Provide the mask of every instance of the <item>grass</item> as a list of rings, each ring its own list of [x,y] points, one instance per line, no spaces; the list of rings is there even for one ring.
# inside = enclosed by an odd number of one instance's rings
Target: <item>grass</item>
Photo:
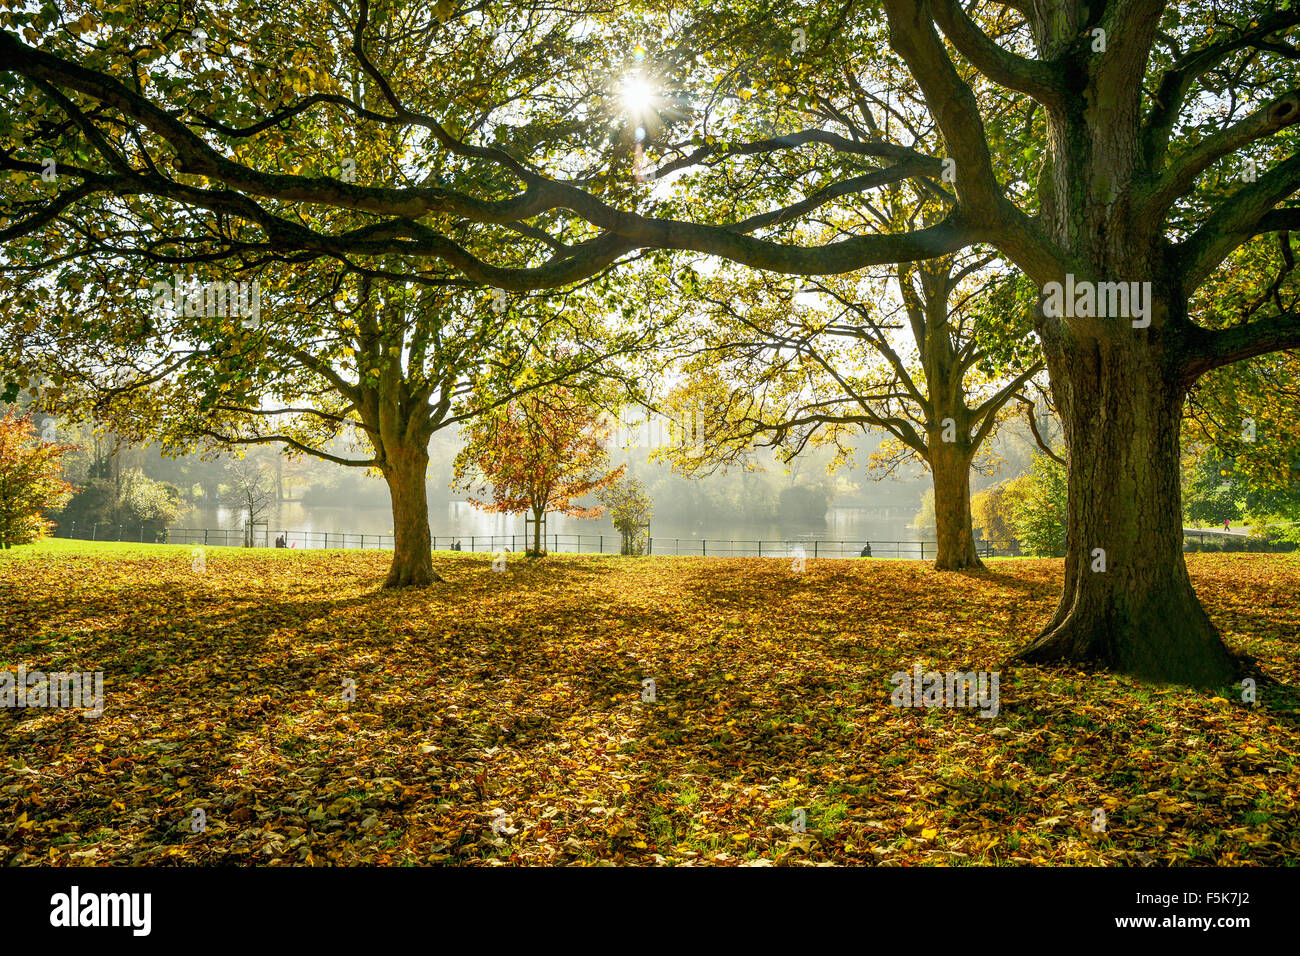
[[[1293,864],[1300,861],[1295,805],[1300,783],[1300,556],[1189,555],[1189,569],[1209,612],[1231,643],[1257,657],[1264,678],[1251,705],[1237,686],[1208,693],[1065,669],[1007,669],[1001,663],[1046,621],[1059,594],[1060,561],[1004,560],[977,574],[943,575],[918,562],[809,560],[800,574],[786,560],[562,555],[535,562],[511,554],[504,573],[492,572],[490,554],[440,552],[436,562],[449,584],[394,593],[378,590],[390,555],[383,552],[208,548],[203,574],[191,567],[192,546],[53,540],[0,553],[0,667],[104,672],[105,712],[98,720],[70,710],[0,710],[0,864],[597,864]],[[1000,712],[891,707],[889,676],[919,662],[927,669],[1000,670]]]

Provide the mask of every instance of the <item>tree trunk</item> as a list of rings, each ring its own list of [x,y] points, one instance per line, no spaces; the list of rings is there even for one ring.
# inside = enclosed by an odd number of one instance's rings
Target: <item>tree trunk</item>
[[[1190,582],[1182,552],[1179,429],[1184,390],[1178,370],[1161,364],[1163,350],[1126,333],[1101,340],[1044,341],[1053,385],[1068,440],[1068,515],[1064,589],[1059,607],[1039,638],[1016,656],[1030,662],[1067,662],[1099,667],[1153,680],[1219,687],[1239,679],[1239,668],[1199,603]]]
[[[955,443],[932,443],[930,462],[933,476],[935,515],[938,546],[938,552],[934,566],[938,570],[949,571],[983,567],[975,547],[970,500],[970,459]]]
[[[434,572],[432,563],[426,485],[428,454],[424,448],[388,448],[383,473],[390,490],[395,540],[393,561],[383,587],[422,586],[443,579]]]
[[[542,538],[541,525],[542,513],[534,509],[534,536],[533,555],[539,558],[542,554]]]

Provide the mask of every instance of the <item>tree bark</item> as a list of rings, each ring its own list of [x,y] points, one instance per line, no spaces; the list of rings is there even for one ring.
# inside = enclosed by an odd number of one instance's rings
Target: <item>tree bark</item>
[[[937,570],[951,571],[983,567],[975,547],[970,500],[970,457],[953,443],[931,443],[930,462],[933,479],[938,552],[934,566]]]
[[[543,553],[542,535],[541,528],[542,512],[534,508],[534,542],[532,552],[533,556],[537,557],[541,557]]]
[[[426,585],[444,580],[433,570],[426,489],[428,454],[423,447],[388,448],[382,471],[390,489],[395,541],[393,561],[384,584],[385,588]]]
[[[1123,331],[1117,336],[1082,341],[1047,338],[1044,344],[1069,447],[1067,539],[1064,590],[1056,613],[1035,642],[1015,656],[1033,663],[1067,662],[1117,671],[1146,679],[1210,687],[1233,683],[1240,669],[1195,596],[1184,562],[1179,464],[1179,426],[1185,391],[1178,369],[1171,367],[1166,352]]]

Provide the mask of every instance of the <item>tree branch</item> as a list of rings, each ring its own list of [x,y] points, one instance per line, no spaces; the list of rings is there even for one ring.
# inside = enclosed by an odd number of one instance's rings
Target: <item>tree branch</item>
[[[1300,121],[1300,90],[1293,90],[1267,104],[1238,122],[1209,136],[1176,158],[1150,189],[1138,198],[1138,217],[1159,222],[1173,203],[1191,190],[1198,176],[1221,158]]]
[[[1186,340],[1184,368],[1184,384],[1188,387],[1204,374],[1213,369],[1275,351],[1300,348],[1300,313],[1291,311],[1220,330],[1207,330],[1195,325],[1185,330]]]
[[[983,74],[994,82],[1006,88],[1027,94],[1050,108],[1059,108],[1062,104],[1061,71],[1051,64],[1023,57],[1007,50],[990,38],[970,17],[957,0],[932,0],[933,16],[955,48]]]

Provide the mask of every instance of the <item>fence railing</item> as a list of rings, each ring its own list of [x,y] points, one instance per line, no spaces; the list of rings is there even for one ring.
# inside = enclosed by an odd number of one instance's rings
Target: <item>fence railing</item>
[[[392,549],[395,540],[392,534],[329,531],[274,531],[263,527],[220,529],[171,528],[160,532],[143,525],[116,525],[98,524],[82,527],[72,523],[55,527],[54,536],[87,540],[242,547],[250,540],[253,547],[273,547],[278,537],[285,536],[287,547],[303,549]],[[934,558],[938,549],[935,541],[907,540],[795,538],[735,539],[654,536],[648,539],[647,554],[697,556],[792,558],[849,558],[862,556],[863,545],[869,545],[871,557],[925,560]],[[523,551],[532,547],[532,533],[480,535],[431,535],[433,550],[451,550],[458,542],[463,550],[480,552]],[[618,554],[623,542],[620,534],[545,533],[543,548],[557,553]],[[1240,542],[1245,545],[1255,539],[1212,529],[1184,529],[1184,542]],[[979,541],[975,548],[981,557],[1017,555],[1021,552],[994,549],[988,542]],[[1282,543],[1264,550],[1293,550],[1294,544]]]
[[[1238,532],[1227,531],[1223,529],[1184,529],[1183,533],[1185,540],[1194,538],[1199,541],[1203,542],[1208,538],[1211,540],[1221,540],[1227,538],[1240,538],[1248,536]]]
[[[935,557],[937,546],[934,541],[914,540],[821,539],[793,538],[735,539],[650,536],[646,553],[659,555],[791,558],[850,558],[862,556],[863,547],[869,545],[871,557],[926,560]],[[109,525],[100,524],[79,528],[74,524],[56,528],[54,536],[87,540],[242,547],[250,537],[246,529],[170,528],[163,532],[152,532],[145,526]],[[253,547],[272,547],[282,535],[287,547],[301,549],[391,549],[395,538],[390,534],[331,531],[278,531],[256,528],[251,535]],[[524,551],[532,547],[532,534],[431,535],[433,550],[453,550],[455,545],[472,552]],[[556,553],[618,554],[623,543],[621,534],[546,533],[543,548]],[[983,558],[999,553],[982,542],[976,548]]]
[[[938,545],[932,541],[886,541],[862,539],[835,540],[798,538],[734,539],[650,536],[646,553],[656,555],[792,558],[842,558],[861,557],[865,545],[869,545],[869,556],[926,560],[935,557]],[[622,535],[593,535],[573,533],[548,533],[543,536],[543,547],[550,551],[562,553],[618,553],[622,545]],[[533,547],[532,535],[513,535],[458,536],[464,549],[473,551],[524,550]],[[996,553],[988,544],[980,543],[976,548],[982,557],[993,557]]]

